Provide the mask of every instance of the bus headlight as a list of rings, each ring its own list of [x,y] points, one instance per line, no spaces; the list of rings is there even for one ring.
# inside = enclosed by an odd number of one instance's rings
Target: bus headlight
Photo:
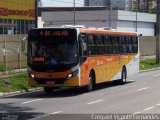
[[[67,79],[73,78],[72,77],[72,73],[68,75]]]
[[[33,74],[31,74],[31,76],[34,80],[35,75]]]
[[[67,79],[70,79],[78,74],[78,70],[74,71],[74,72],[69,74],[67,77]]]

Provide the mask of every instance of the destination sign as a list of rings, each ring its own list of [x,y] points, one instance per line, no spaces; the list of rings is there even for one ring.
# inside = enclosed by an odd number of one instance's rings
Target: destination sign
[[[69,34],[68,31],[64,31],[66,30],[62,31],[58,31],[60,30],[55,31],[54,29],[54,31],[50,30],[44,30],[46,31],[41,31],[39,32],[40,36],[66,36],[66,38]]]
[[[34,57],[33,60],[35,62],[43,62],[45,60],[44,57]]]

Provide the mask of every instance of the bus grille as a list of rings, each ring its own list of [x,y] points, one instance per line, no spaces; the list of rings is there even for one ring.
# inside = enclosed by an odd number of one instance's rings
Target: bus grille
[[[46,84],[46,81],[54,81],[56,85],[57,84],[64,84],[65,80],[67,80],[67,78],[62,78],[50,79],[38,78],[33,79],[39,84]]]

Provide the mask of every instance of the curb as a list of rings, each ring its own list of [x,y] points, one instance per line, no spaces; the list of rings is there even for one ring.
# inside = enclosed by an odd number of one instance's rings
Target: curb
[[[145,70],[141,70],[140,73],[145,72],[153,71],[160,70],[160,67],[157,68]]]
[[[2,72],[0,72],[0,77],[4,77],[10,75],[8,76],[12,75],[22,72],[26,72],[27,70],[27,68],[23,68],[25,69],[18,69],[10,70]]]
[[[0,92],[0,97],[4,96],[13,95],[17,94],[26,93],[37,91],[39,91],[43,89],[40,87],[38,88],[29,89],[28,91],[23,90],[19,91],[11,92],[6,93]]]

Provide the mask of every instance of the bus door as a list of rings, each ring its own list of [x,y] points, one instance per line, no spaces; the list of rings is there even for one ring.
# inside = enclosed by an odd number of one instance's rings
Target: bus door
[[[86,34],[80,34],[79,37],[78,41],[79,39],[79,56],[80,70],[80,85],[87,85],[88,83],[87,75],[88,65],[86,59],[87,61],[87,51],[86,38]]]

